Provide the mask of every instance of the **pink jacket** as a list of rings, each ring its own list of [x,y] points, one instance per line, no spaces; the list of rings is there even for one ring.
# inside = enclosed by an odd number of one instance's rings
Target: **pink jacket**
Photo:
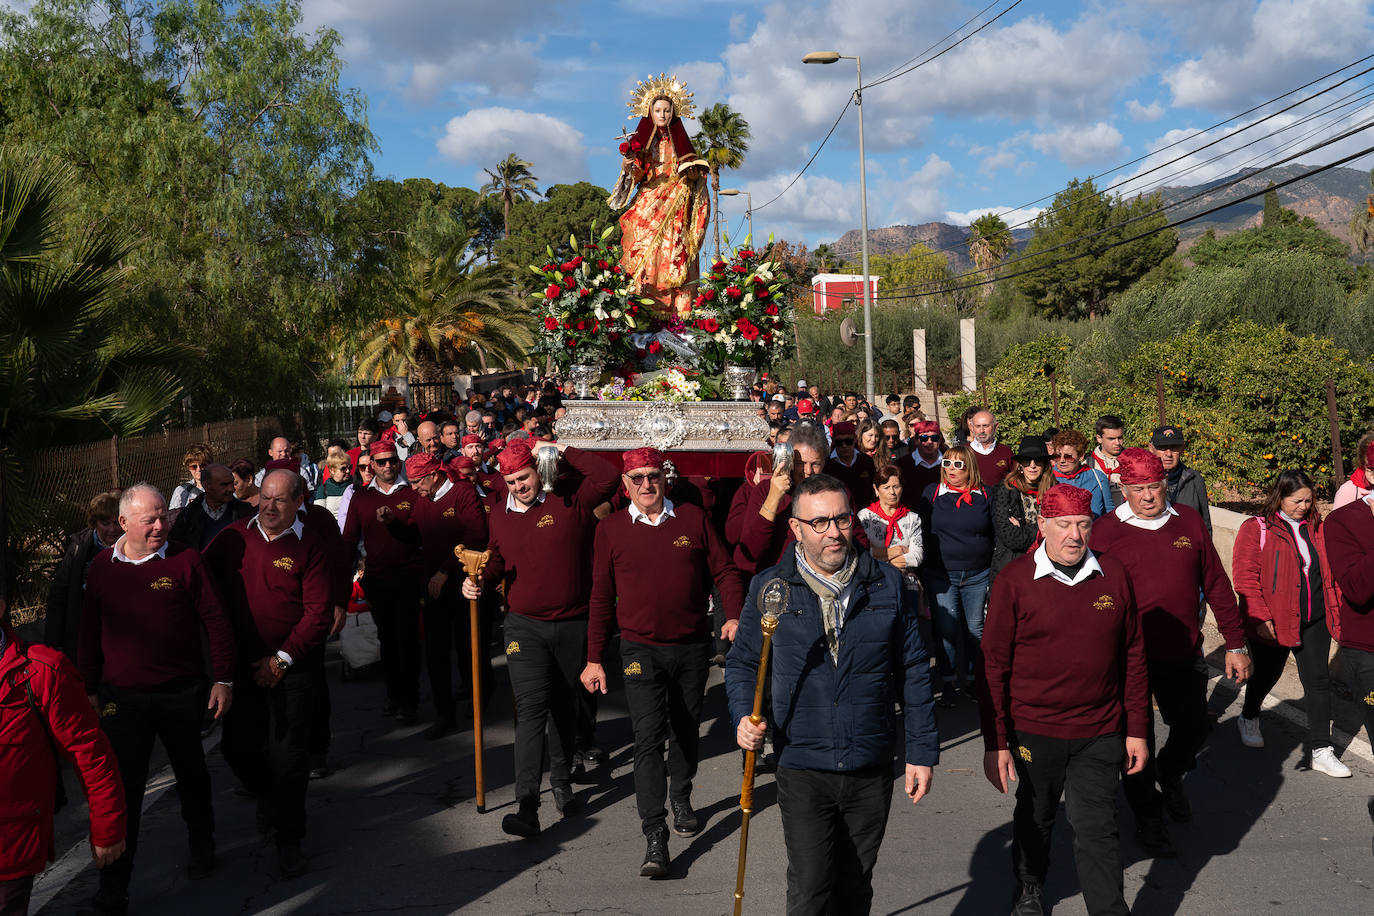
[[[1273,621],[1279,644],[1288,647],[1300,646],[1300,589],[1304,587],[1301,571],[1301,557],[1291,529],[1278,515],[1263,519],[1254,516],[1241,524],[1233,549],[1232,578],[1248,628],[1253,633],[1258,623],[1268,620]],[[1341,598],[1328,560],[1322,528],[1319,523],[1311,529],[1322,579],[1327,627],[1339,642],[1339,612]]]

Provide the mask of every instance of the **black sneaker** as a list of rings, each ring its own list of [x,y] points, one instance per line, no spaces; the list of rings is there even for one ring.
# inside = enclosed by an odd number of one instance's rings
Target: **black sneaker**
[[[192,848],[187,871],[188,879],[193,880],[202,880],[209,877],[215,869],[217,862],[216,851],[213,841],[207,843],[197,843]]]
[[[600,766],[605,760],[605,752],[599,747],[594,745],[584,748],[579,752],[582,762],[589,768],[594,768]]]
[[[537,815],[537,802],[522,801],[517,812],[506,815],[502,821],[502,830],[509,835],[525,838],[531,838],[539,835],[541,830]]]
[[[1142,822],[1137,828],[1136,839],[1141,848],[1152,858],[1170,859],[1177,857],[1177,851],[1172,842],[1163,820]]]
[[[453,734],[458,731],[456,719],[445,717],[436,720],[422,733],[423,741],[434,741]]]
[[[299,845],[293,844],[285,844],[278,847],[278,864],[281,877],[286,878],[294,878],[303,875],[308,867],[308,860],[304,855]]]
[[[1041,885],[1027,882],[1022,884],[1011,911],[1011,916],[1041,916],[1045,913],[1043,899],[1043,890]]]
[[[1181,780],[1173,784],[1161,784],[1164,809],[1175,823],[1189,823],[1192,819],[1191,805]]]
[[[688,801],[673,801],[670,806],[672,810],[673,818],[672,828],[674,833],[681,837],[688,837],[696,835],[700,829],[699,819]]]
[[[582,806],[582,802],[576,795],[571,786],[554,786],[552,790],[553,799],[557,810],[565,817],[576,813]]]
[[[651,831],[646,837],[646,855],[640,871],[641,877],[662,878],[668,875],[670,860],[668,852],[668,834],[666,826]]]

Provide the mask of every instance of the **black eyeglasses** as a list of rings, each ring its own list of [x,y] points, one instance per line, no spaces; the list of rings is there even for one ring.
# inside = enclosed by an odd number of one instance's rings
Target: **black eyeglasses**
[[[939,441],[941,437],[939,434],[921,434],[916,437],[920,441],[926,442]]]
[[[819,534],[825,533],[833,522],[838,530],[842,532],[851,529],[853,522],[852,513],[827,517],[819,517],[811,519],[797,519],[802,523],[810,526],[812,530]]]
[[[400,460],[398,456],[393,456],[387,457],[375,457],[371,460],[373,464],[399,464]]]
[[[358,468],[360,473],[366,472],[367,473],[373,472],[370,464],[359,463]]]
[[[650,472],[646,473],[626,475],[630,483],[636,487],[643,486],[646,482],[655,485],[662,481],[663,475],[658,472]]]

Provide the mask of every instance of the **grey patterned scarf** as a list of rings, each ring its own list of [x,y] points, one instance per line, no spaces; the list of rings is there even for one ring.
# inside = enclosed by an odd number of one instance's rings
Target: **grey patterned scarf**
[[[828,579],[816,571],[807,562],[800,543],[795,546],[797,567],[803,579],[816,595],[820,604],[826,641],[829,649],[832,665],[837,664],[838,635],[843,626],[839,611],[841,597],[849,586],[857,566],[857,553],[851,550],[844,566]]]

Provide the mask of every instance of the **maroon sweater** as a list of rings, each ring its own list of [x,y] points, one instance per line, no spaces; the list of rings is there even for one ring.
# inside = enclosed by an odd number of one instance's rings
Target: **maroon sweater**
[[[417,498],[417,503],[411,515],[411,522],[418,529],[421,540],[422,574],[426,582],[441,570],[448,574],[451,580],[462,572],[462,567],[454,552],[458,545],[479,551],[485,549],[488,541],[487,514],[478,497],[476,489],[470,482],[461,479],[454,482],[447,492],[438,500]]]
[[[541,620],[571,619],[587,615],[591,588],[591,565],[595,508],[611,497],[619,483],[619,473],[611,463],[595,455],[570,446],[562,456],[581,476],[575,485],[562,480],[539,504],[522,513],[508,510],[504,497],[488,516],[491,557],[484,571],[484,578],[491,580],[507,577],[507,604],[510,612]]]
[[[704,511],[694,505],[674,505],[674,516],[663,520],[658,526],[632,521],[628,509],[618,511],[601,522],[596,528],[588,639],[588,662],[600,664],[613,617],[625,639],[652,645],[671,645],[706,640],[712,632],[708,606],[713,581],[719,589],[726,619],[738,620],[744,596],[744,582]]]
[[[304,506],[298,512],[298,517],[304,522],[306,530],[316,532],[325,543],[329,564],[331,586],[331,607],[347,607],[351,596],[356,552],[342,538],[336,517],[323,506],[311,503]]]
[[[847,467],[835,458],[828,459],[824,467],[823,472],[841,481],[849,492],[852,507],[855,512],[873,502],[875,498],[873,483],[876,471],[871,458],[861,453],[856,453],[854,464]]]
[[[290,531],[269,543],[251,519],[244,519],[224,530],[207,548],[205,558],[215,576],[231,612],[239,642],[241,663],[252,663],[281,649],[297,662],[313,649],[322,646],[332,623],[332,585],[328,547],[320,535],[306,527],[299,538]]]
[[[1374,514],[1366,500],[1358,499],[1333,511],[1324,521],[1321,528],[1332,574],[1342,594],[1337,631],[1340,646],[1374,653]]]
[[[938,463],[933,467],[918,466],[916,462],[918,455],[915,452],[897,462],[900,472],[900,479],[903,487],[902,502],[909,510],[916,511],[920,506],[922,495],[927,487],[940,482],[941,467]],[[991,493],[994,489],[987,485],[985,480],[984,485]]]
[[[235,644],[232,628],[212,579],[198,551],[179,544],[168,544],[164,558],[155,557],[137,565],[115,559],[112,547],[101,551],[91,563],[84,595],[80,627],[78,662],[89,695],[102,682],[121,688],[151,689],[181,678],[204,676],[206,669],[201,634],[208,634],[214,679],[232,681],[235,661]]]
[[[404,532],[414,533],[407,525],[414,506],[421,498],[409,485],[402,485],[385,494],[372,487],[356,490],[350,503],[342,533],[347,548],[355,554],[360,540],[366,552],[366,574],[371,577],[385,578],[419,576],[421,568],[419,535],[406,537]],[[399,524],[387,525],[377,520],[377,509],[385,505],[392,509]]]
[[[1015,455],[1009,447],[1003,443],[998,442],[990,454],[985,456],[970,447],[974,454],[981,478],[982,485],[992,491],[1011,470],[1015,461]]]
[[[1199,514],[1190,507],[1177,505],[1173,507],[1179,514],[1154,532],[1121,521],[1111,512],[1094,521],[1090,545],[1097,556],[1108,555],[1120,561],[1129,572],[1142,623],[1148,660],[1184,661],[1201,654],[1199,590],[1203,591],[1228,650],[1246,645],[1243,622],[1228,575]]]
[[[1010,562],[993,581],[981,645],[982,661],[979,675],[980,709],[985,750],[1004,750],[1017,729],[1053,738],[1089,738],[1122,731],[1129,737],[1145,737],[1149,712],[1145,648],[1130,579],[1123,566],[1111,557],[1097,557],[1103,571],[1071,586],[1050,577],[1034,578],[1035,556],[1026,554]]]

